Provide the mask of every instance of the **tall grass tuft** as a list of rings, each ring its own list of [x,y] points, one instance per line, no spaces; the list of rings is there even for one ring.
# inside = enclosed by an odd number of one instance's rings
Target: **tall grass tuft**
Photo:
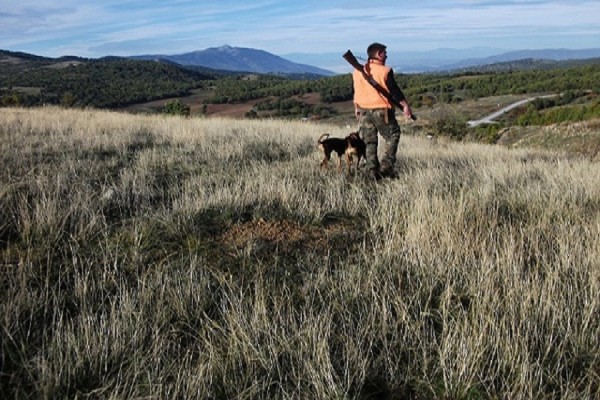
[[[598,398],[600,379],[600,171],[597,162],[546,152],[427,140],[419,136],[402,135],[397,178],[376,185],[360,176],[346,177],[333,170],[320,171],[316,140],[322,132],[341,137],[347,133],[339,127],[280,121],[194,119],[169,116],[138,116],[101,111],[42,108],[0,110],[1,161],[0,182],[0,397],[5,398],[65,398],[338,399],[400,398],[499,399],[509,398],[566,399]]]

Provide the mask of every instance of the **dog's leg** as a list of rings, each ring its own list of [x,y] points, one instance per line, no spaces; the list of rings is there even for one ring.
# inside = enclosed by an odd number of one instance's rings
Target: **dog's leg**
[[[352,175],[353,158],[352,153],[346,153],[347,163],[347,172],[349,176]]]
[[[330,158],[330,152],[324,149],[323,151],[323,155],[324,157],[321,163],[320,164],[321,169],[325,169],[329,166],[328,165]]]
[[[325,157],[320,164],[321,169],[325,169],[327,168],[329,159],[326,157]]]

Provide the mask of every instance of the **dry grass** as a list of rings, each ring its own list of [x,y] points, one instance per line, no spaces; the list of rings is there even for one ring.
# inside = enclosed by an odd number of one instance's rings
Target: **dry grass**
[[[597,398],[600,380],[600,169],[596,162],[532,150],[437,142],[407,135],[401,138],[399,179],[378,184],[318,170],[317,137],[326,130],[339,137],[346,133],[338,127],[274,121],[244,121],[146,116],[46,108],[0,110],[1,157],[0,188],[0,395],[4,398],[235,398],[240,399],[493,398]]]
[[[600,161],[600,119],[572,123],[553,124],[553,125],[541,127],[526,127],[512,126],[508,128],[504,128],[500,133],[501,137],[499,143],[506,146],[515,148],[520,147],[530,148],[533,147],[551,149],[564,152],[568,154],[576,154],[584,156],[591,160],[596,162]]]

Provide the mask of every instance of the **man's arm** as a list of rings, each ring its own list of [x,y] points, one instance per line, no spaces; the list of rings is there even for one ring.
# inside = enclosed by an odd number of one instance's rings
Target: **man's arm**
[[[386,78],[386,84],[389,91],[393,99],[394,99],[399,102],[401,102],[406,99],[406,98],[402,91],[397,84],[395,80],[393,70],[389,69],[391,70]]]
[[[386,84],[390,93],[391,97],[399,103],[403,108],[403,113],[407,118],[411,118],[413,114],[409,104],[405,96],[402,91],[399,87],[394,78],[394,74],[391,68],[386,80]]]

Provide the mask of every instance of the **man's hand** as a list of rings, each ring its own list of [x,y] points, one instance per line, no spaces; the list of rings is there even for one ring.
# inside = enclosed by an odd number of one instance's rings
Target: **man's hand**
[[[403,100],[399,102],[402,107],[403,112],[404,116],[408,119],[415,119],[413,116],[412,110],[411,110],[410,106],[406,100]]]

